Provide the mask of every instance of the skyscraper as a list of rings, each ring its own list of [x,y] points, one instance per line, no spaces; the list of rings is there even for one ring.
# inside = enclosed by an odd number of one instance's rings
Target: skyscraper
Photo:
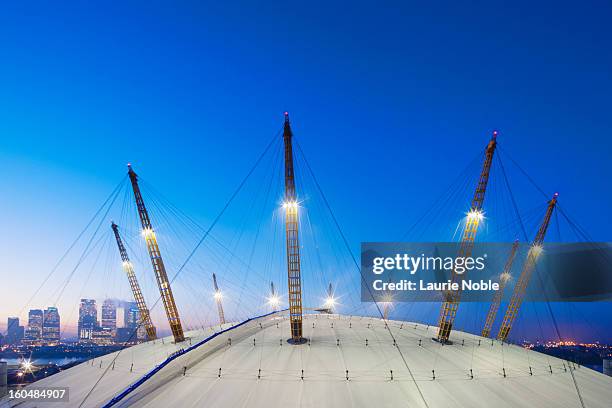
[[[140,313],[136,302],[126,302],[124,306],[124,326],[133,330],[136,330],[136,335],[134,340],[138,339],[142,339],[146,338],[146,332],[144,327],[142,324],[139,328],[140,318]]]
[[[25,344],[34,345],[42,343],[42,330],[44,317],[43,316],[43,311],[39,309],[33,309],[29,311],[28,320],[28,326],[25,332],[24,342]]]
[[[9,317],[7,324],[7,335],[5,339],[5,343],[11,345],[15,345],[20,344],[24,337],[24,327],[19,325],[19,321],[20,322],[18,317]]]
[[[116,305],[114,301],[110,299],[106,299],[103,303],[102,307],[101,324],[102,329],[109,330],[114,335],[116,330],[117,322],[117,309]]]
[[[124,308],[124,325],[126,328],[130,328],[134,329],[138,327],[140,316],[138,308],[136,302],[126,302]]]
[[[97,318],[97,314],[96,301],[93,299],[81,299],[80,304],[79,310],[78,331],[78,336],[80,341],[90,341],[94,330],[98,325]]]
[[[60,316],[57,307],[48,307],[44,312],[44,317],[42,331],[42,338],[45,343],[51,344],[55,344],[59,343],[60,339]]]

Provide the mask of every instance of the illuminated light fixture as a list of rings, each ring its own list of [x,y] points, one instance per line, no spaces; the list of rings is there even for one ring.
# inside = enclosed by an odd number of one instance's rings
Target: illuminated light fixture
[[[484,220],[484,215],[482,211],[476,210],[471,210],[466,214],[469,221],[470,220],[474,220],[481,221],[483,218]]]
[[[292,201],[290,202],[283,202],[283,205],[282,205],[284,209],[295,209],[298,207],[298,203],[296,201]]]
[[[223,296],[221,292],[220,291],[216,291],[214,294],[214,299],[218,301],[222,299]]]
[[[543,251],[543,247],[539,244],[536,244],[532,245],[529,251],[529,254],[535,256],[533,257],[538,257]]]
[[[509,281],[511,277],[511,275],[509,273],[505,272],[500,275],[500,282],[505,283]]]
[[[152,235],[153,235],[153,230],[150,228],[144,228],[141,233],[143,237],[147,238],[148,237]]]
[[[280,304],[280,298],[274,294],[267,299],[268,300],[268,304],[272,307],[278,307]]]
[[[392,295],[388,294],[386,294],[381,298],[381,302],[379,302],[383,304],[387,304],[391,305],[393,303],[393,299]]]

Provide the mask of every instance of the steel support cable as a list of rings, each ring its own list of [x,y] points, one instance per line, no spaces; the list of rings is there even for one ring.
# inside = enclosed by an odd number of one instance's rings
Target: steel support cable
[[[471,164],[462,172],[463,181],[460,185],[457,181],[462,181],[458,176],[453,183],[458,185],[455,191],[451,190],[442,204],[441,208],[444,208],[448,206],[450,202],[455,201],[459,193],[465,191],[474,178],[471,174],[468,178],[469,170],[470,168],[473,173],[476,164]],[[432,371],[436,368],[440,352],[442,350],[443,344],[439,343],[434,346],[434,356],[432,366]],[[430,221],[429,225],[433,225],[438,219],[441,219],[440,211],[433,215],[435,216]],[[479,154],[471,163],[477,163],[482,153]],[[431,303],[431,308],[435,309],[436,303]],[[435,331],[437,327],[435,321],[432,325]],[[455,232],[451,241],[454,241],[456,232]],[[460,219],[459,224],[460,224],[464,221]],[[460,319],[457,324],[462,323]],[[479,169],[477,174],[480,174]]]
[[[203,236],[198,242],[181,266],[169,282],[172,284],[180,274],[195,254],[204,241],[209,235],[227,209],[242,189],[248,180],[277,139],[280,135],[280,130],[269,143],[257,159],[248,172],[231,195]],[[82,407],[83,405],[95,389],[108,371],[111,365],[109,365],[94,384],[88,393],[84,397],[78,407]],[[159,303],[161,296],[159,296],[150,309],[151,312]],[[120,354],[121,349],[115,356],[112,362],[114,362]],[[140,321],[138,328],[143,324]],[[133,332],[136,333],[137,329]]]
[[[140,185],[152,190],[160,200],[164,202],[167,207],[177,216],[177,220],[180,216],[193,225],[189,227],[186,221],[183,223],[187,229],[196,234],[205,233],[207,229],[203,227],[196,221],[153,188],[150,183],[145,183],[147,182],[140,178]],[[233,258],[244,266],[248,268],[248,264],[243,260],[211,233],[209,233],[209,239],[216,244]],[[218,262],[220,266],[223,259],[223,255],[217,255],[219,259]],[[208,248],[212,251],[216,250],[212,246]],[[251,272],[258,272],[255,270],[251,269]]]
[[[53,267],[49,273],[24,305],[19,312],[20,316],[26,308],[30,305],[32,301],[59,267],[64,260],[68,255],[98,216],[99,214],[105,207],[108,202],[118,190],[122,187],[128,176],[124,176],[122,179],[105,200],[101,206],[97,210],[81,231]]]
[[[110,235],[101,235],[98,240],[93,246],[90,252],[97,248],[100,243],[104,242],[100,248],[96,257],[86,277],[85,281],[82,285],[80,290],[78,298],[80,299],[85,291],[86,286],[89,281],[94,270],[97,266],[102,253],[105,253],[109,242]],[[62,328],[63,333],[66,329],[68,324],[72,319],[75,313],[75,309],[72,309],[71,313],[68,319],[64,320],[64,324]]]
[[[271,166],[270,180],[267,187],[259,216],[255,235],[247,263],[247,273],[242,282],[243,282],[238,299],[239,299],[237,307],[241,309],[243,295],[247,285],[249,275],[248,274],[252,267],[253,259],[259,239],[263,222],[266,217],[264,217],[264,213],[268,205],[269,200],[271,196],[272,187],[274,179],[274,171],[277,166],[276,165],[281,153],[281,149],[277,149],[277,155],[279,156],[273,155],[271,162]],[[266,276],[266,281],[270,280],[270,276]]]
[[[312,223],[312,215],[317,214],[317,210],[321,212],[322,230],[328,225],[328,220],[324,217],[321,204],[312,197],[308,197],[311,204],[304,210],[304,217],[300,217],[300,229],[303,233],[304,242],[308,239],[311,243],[313,250],[309,251],[304,250],[304,258],[310,268],[311,272],[310,276],[305,275],[304,278],[309,277],[315,283],[318,278],[318,284],[314,285],[320,288],[324,288],[323,292],[326,293],[327,284],[331,282],[331,278],[326,274],[321,256],[321,249],[314,229]],[[308,172],[301,171],[302,165],[305,159],[301,151],[297,151],[295,164],[296,170],[296,180],[301,186],[301,191],[305,192],[310,191],[310,187],[306,185],[311,179],[307,178]],[[333,255],[336,260],[338,269],[340,269],[340,264],[338,254],[338,247],[335,240],[331,240],[330,248]],[[320,297],[315,292],[311,292],[310,299],[312,304],[319,305]],[[338,287],[337,282],[334,282],[334,288]],[[318,266],[315,266],[315,261]]]
[[[173,223],[169,221],[170,219],[169,213],[177,219],[183,228],[185,228],[191,232],[199,233],[195,228],[205,230],[192,219],[171,203],[160,194],[155,191],[155,197],[150,197],[155,208],[164,218],[164,222],[174,231],[177,236],[181,236]],[[241,258],[235,256],[232,250],[227,249],[228,253],[235,259],[239,260],[242,263],[244,263]],[[238,309],[240,309],[240,302],[235,299],[231,299],[232,303],[237,305]],[[224,264],[223,260],[225,257],[219,255],[219,265]],[[195,289],[186,285],[181,285],[189,288],[192,294],[196,293]],[[198,263],[197,264],[201,270],[205,270],[206,268]],[[186,248],[187,246],[184,240],[180,239]],[[150,183],[146,183],[147,191]],[[250,266],[247,264],[248,270],[251,270]],[[191,263],[195,262],[194,258]],[[211,234],[211,239],[214,238]],[[151,190],[155,190],[152,187]],[[158,201],[158,195],[160,199]],[[197,314],[200,320],[199,314]],[[201,319],[200,324],[202,324]]]
[[[503,177],[505,184],[510,196],[517,219],[518,220],[520,229],[523,235],[524,242],[529,242],[528,235],[524,223],[524,217],[521,216],[515,197],[510,185],[509,179],[505,170],[505,167],[501,158],[501,153],[497,158],[499,165],[502,170]],[[531,304],[536,318],[541,335],[544,337],[544,332],[541,320],[536,308],[535,304]],[[541,189],[537,186],[535,187],[545,195]],[[548,355],[545,356],[548,362],[550,361]],[[503,357],[503,345],[502,347],[502,359]],[[532,179],[529,177],[530,181]]]
[[[309,231],[312,242],[315,249],[316,259],[319,269],[312,267],[312,260],[308,259],[312,269],[318,271],[317,277],[319,278],[319,287],[325,288],[331,279],[325,272],[321,255],[320,246],[312,222],[311,214],[315,214],[319,211],[322,222],[322,230],[325,229],[333,230],[330,220],[324,216],[325,210],[322,204],[317,200],[313,200],[314,206],[309,206],[305,214],[305,221],[308,226],[308,230],[303,229],[303,231]],[[338,269],[342,268],[343,259],[339,256],[341,244],[332,240],[330,247],[332,254],[336,261]],[[308,179],[302,175],[309,173],[300,171],[298,174],[298,180],[303,186],[303,191],[311,191],[306,188],[307,180],[312,181],[312,177]],[[302,164],[299,159],[305,163],[305,158],[300,150],[296,156],[296,167],[300,167]],[[353,309],[357,309],[352,298],[352,305]],[[334,283],[334,288],[338,287],[337,279]],[[352,292],[348,290],[348,296],[350,297]],[[304,238],[309,235],[305,234]],[[316,190],[313,186],[313,191]]]
[[[180,224],[190,232],[196,232],[181,218],[180,213],[173,210],[172,206],[168,206],[167,210],[162,201],[158,202],[157,198],[149,197],[149,201],[153,204],[153,207],[163,219],[168,228],[178,237],[178,241],[186,248],[190,247],[182,237],[182,235],[173,222],[170,221],[170,216],[174,216]],[[181,286],[185,288],[188,293],[192,296],[195,301],[203,298],[209,298],[204,292],[200,292],[195,288],[202,287],[198,284],[194,285],[184,284],[181,281]],[[197,319],[201,327],[205,321],[198,312],[199,308],[194,309],[192,306],[190,309]],[[201,270],[206,270],[203,266],[197,264]],[[172,246],[174,246],[175,242],[171,242]]]
[[[480,152],[463,170],[434,202],[428,209],[410,228],[404,235],[402,238],[403,240],[409,233],[415,229],[416,225],[432,211],[434,212],[433,216],[424,227],[423,231],[415,236],[422,237],[424,233],[429,226],[434,225],[436,221],[442,218],[442,211],[434,211],[437,208],[443,209],[448,207],[450,202],[454,201],[460,192],[463,192],[467,187],[473,177],[468,177],[468,174],[474,171],[474,169],[478,163],[481,156]],[[412,301],[408,306],[407,314],[411,314],[416,306]],[[435,303],[431,303],[430,308],[435,309]]]
[[[349,244],[325,195],[322,190],[314,173],[301,148],[300,144],[296,141],[296,146],[303,156],[307,168],[313,179],[318,191],[321,195],[324,203],[330,213],[330,215],[335,224],[347,250],[352,258],[353,262],[363,281],[367,283],[361,271],[360,265],[358,264]],[[429,407],[427,402],[402,352],[398,346],[398,352],[402,359],[419,394],[425,406]],[[385,325],[392,339],[395,341],[395,338],[388,325]],[[383,314],[379,306],[375,303],[379,314],[382,318]],[[368,286],[368,290],[371,297],[372,295],[370,288]]]
[[[577,222],[572,220],[566,212],[561,206],[557,205],[560,212],[563,217],[568,223],[570,227],[574,233],[579,238],[584,240],[587,244],[595,242],[593,238],[589,236],[589,235]],[[605,263],[612,264],[612,260],[607,252],[598,252],[598,254],[604,258]],[[596,249],[600,247],[594,245],[590,247]]]
[[[569,216],[563,209],[563,208],[557,205],[560,212],[562,216],[568,223],[570,227],[574,233],[577,237],[586,241],[587,242],[595,242],[588,234],[585,230],[569,217]],[[592,325],[591,321],[582,312],[579,308],[575,308],[572,303],[572,310],[581,315],[581,320],[587,323],[593,332],[603,333],[601,329],[596,327]],[[609,256],[605,252],[600,254],[605,258],[603,261],[611,265],[612,261]]]
[[[248,282],[249,274],[251,270],[252,261],[255,251],[261,230],[261,226],[263,222],[263,214],[269,195],[271,188],[271,180],[267,188],[264,188],[265,183],[258,184],[254,198],[249,200],[248,209],[244,214],[240,226],[240,228],[234,236],[235,242],[233,252],[238,252],[240,243],[241,243],[245,232],[248,221],[251,221],[247,217],[257,212],[256,204],[258,201],[261,194],[265,191],[264,204],[261,209],[261,213],[257,223],[257,227],[253,244],[252,244],[249,257],[246,263],[247,269],[247,273],[242,280],[242,285],[238,296],[234,301],[237,311],[242,310],[242,301],[245,289]],[[229,272],[233,259],[228,259],[225,263],[225,273]],[[274,157],[272,157],[271,165],[273,168],[274,162],[273,164]],[[278,141],[280,144],[280,137]]]
[[[467,168],[464,172],[462,183],[457,183],[453,190],[450,186],[445,196],[441,197],[445,199],[440,202],[439,208],[442,210],[448,208],[450,202],[455,202],[460,192],[461,193],[464,192],[473,179],[473,177],[467,177],[468,173]],[[436,223],[437,221],[442,219],[442,211],[435,211],[433,217],[429,219],[428,223],[422,233],[417,236],[421,237],[427,228]]]
[[[171,209],[167,210],[162,203],[155,197],[150,195],[146,189],[141,192],[146,196],[147,202],[151,203],[153,211],[150,216],[157,219],[156,225],[165,225],[168,232],[160,237],[165,246],[169,247],[171,249],[166,253],[173,254],[178,248],[181,244],[184,249],[189,249],[192,245],[188,245],[181,232],[173,222],[171,222],[171,218],[168,212],[172,213]],[[193,296],[193,299],[197,300],[201,299],[202,294],[195,293],[197,285],[180,285],[185,289],[187,293]],[[194,308],[190,302],[189,307],[191,312],[198,321],[199,325],[203,325],[204,321],[199,312],[199,308]],[[174,263],[176,258],[172,256],[167,256],[170,260],[170,264]],[[177,237],[176,242],[170,235],[170,233]],[[180,218],[176,217],[179,222],[181,222]],[[161,222],[157,222],[161,217]]]
[[[106,210],[100,220],[93,234],[89,240],[82,254],[77,263],[69,275],[64,286],[61,290],[55,303],[56,305],[62,295],[65,289],[74,275],[76,271],[84,259],[85,255],[92,243],[95,237],[99,231],[102,224],[104,222],[118,195],[121,189],[116,189],[114,194]],[[125,177],[124,179],[120,184],[121,188],[125,181]]]
[[[571,219],[569,215],[561,206],[557,205],[560,212],[563,217],[568,223],[570,227],[574,233],[578,238],[582,239],[587,243],[591,243],[595,242],[591,236],[575,221]],[[598,254],[604,258],[604,263],[612,264],[612,260],[607,252],[598,252]],[[597,249],[596,245],[591,245],[591,247]]]
[[[298,218],[300,235],[300,241],[302,247],[300,251],[301,255],[301,266],[304,267],[301,274],[302,284],[303,282],[302,292],[306,286],[306,279],[312,279],[313,283],[311,286],[319,286],[314,284],[317,269],[313,267],[313,261],[310,253],[306,251],[307,245],[305,245],[308,238],[312,239],[312,236],[308,236],[305,226],[309,220],[310,208],[306,206],[300,206],[302,209]],[[306,201],[306,197],[308,197],[304,179],[303,176],[303,172],[300,167],[299,157],[296,151],[294,155],[294,175],[297,192],[298,191],[302,192],[302,202]],[[303,293],[304,303],[308,303],[308,301],[314,306],[316,301],[312,290],[308,299]],[[320,283],[322,283],[322,272],[319,268],[318,275]],[[315,245],[315,252],[317,251],[316,244],[311,242],[314,247]],[[310,270],[310,274],[304,273]],[[324,283],[319,287],[325,287]],[[310,203],[310,198],[307,199]]]
[[[417,225],[429,215],[429,213],[433,211],[438,203],[444,199],[444,198],[455,184],[466,177],[470,170],[480,159],[482,155],[480,151],[479,154],[463,169],[449,185],[434,201],[431,206],[428,206],[428,208],[409,228],[402,236],[400,239],[400,241],[407,237]]]
[[[587,242],[592,242],[594,241],[584,229],[576,222],[572,220],[563,208],[564,207],[557,205],[557,206],[562,215],[566,220],[577,236],[583,239]]]
[[[243,217],[241,221],[239,230],[234,235],[232,239],[235,243],[230,253],[234,253],[237,252],[240,243],[242,239],[247,221],[247,217],[253,212],[255,211],[255,205],[259,196],[264,189],[262,182],[257,189],[254,200],[249,200],[248,206],[248,210],[244,212]],[[231,259],[226,262],[225,271],[229,270],[232,261]],[[246,264],[247,268],[251,269],[250,259],[252,261],[252,256]],[[261,218],[258,224],[258,228],[257,237],[259,234],[259,229],[261,225]],[[280,143],[281,138],[277,138],[277,143],[281,144]],[[269,193],[270,188],[266,189],[266,193]],[[272,159],[271,164],[273,166],[274,156]],[[280,152],[280,149],[277,149],[276,153]],[[254,252],[254,246],[251,251]],[[262,212],[263,214],[263,207]]]
[[[230,249],[228,249],[219,243],[220,246],[234,259],[238,260],[242,264],[246,265],[247,271],[251,271],[257,275],[260,279],[266,280],[265,276],[261,274],[254,270],[240,258],[233,253]],[[215,254],[216,249],[210,246],[210,253],[211,257],[218,257],[218,265],[222,265],[225,258],[222,254]],[[206,268],[202,264],[196,263],[203,272]],[[211,239],[215,238],[210,234]],[[236,303],[239,305],[241,302]],[[196,261],[192,260],[192,263]],[[214,241],[217,242],[219,241]]]
[[[498,148],[501,154],[503,152],[508,158],[528,180],[544,197],[548,199],[550,197],[535,181],[510,155],[510,154],[505,151],[500,145]]]
[[[316,255],[316,260],[318,268],[314,267],[314,263],[310,252],[304,251],[304,259],[309,265],[313,275],[310,278],[314,281],[318,278],[318,287],[322,288],[326,288],[331,279],[325,273],[321,256],[319,243],[313,227],[311,214],[315,214],[318,210],[321,214],[322,230],[331,225],[328,219],[323,216],[324,208],[319,201],[314,199],[309,202],[313,203],[307,207],[304,212],[304,217],[300,217],[300,230],[304,232],[303,237],[304,241],[310,239]],[[301,185],[301,191],[305,192],[311,190],[307,185],[307,181],[312,179],[305,178],[308,172],[301,171],[302,162],[306,162],[301,150],[296,152],[295,168],[296,182]],[[341,266],[339,261],[340,257],[338,255],[339,245],[332,239],[330,247],[332,253],[338,263],[337,267]],[[318,305],[319,300],[315,294],[311,294],[311,302]],[[337,287],[337,282],[334,282],[334,287]],[[307,225],[308,229],[304,228],[303,225]],[[312,191],[317,191],[314,187]]]
[[[545,297],[545,302],[553,323],[553,326],[560,341],[562,340],[560,331],[549,300],[544,291],[543,293]],[[569,370],[574,385],[577,392],[577,395],[582,408],[585,408],[585,404],[576,379],[572,369]],[[544,196],[548,198],[546,194],[521,167],[509,156],[508,156],[528,179]],[[502,163],[501,167],[504,174],[504,178],[511,195],[513,196],[511,191],[506,173]],[[542,279],[540,275],[539,270],[536,265],[535,270],[541,287],[544,287]],[[528,240],[524,226],[521,221],[521,228],[526,240]],[[518,215],[518,209],[515,205],[515,210]],[[500,162],[501,164],[501,159],[498,155]],[[513,205],[515,202],[513,198]]]
[[[196,234],[194,235],[199,235],[200,231],[195,228],[200,226],[196,225],[192,225],[191,221],[187,220],[188,221],[183,220],[183,215],[179,212],[170,207],[170,211],[172,215],[176,217],[182,227],[186,229],[186,232]],[[220,265],[223,258],[223,256],[216,253],[218,249],[208,245],[209,252],[213,262]],[[207,268],[195,259],[191,261],[193,265],[194,262],[196,267],[203,271]],[[190,249],[194,246],[191,244],[187,244],[184,239],[180,239],[181,242],[185,248]],[[176,234],[181,235],[178,231],[177,228],[172,225],[171,227]],[[211,239],[214,240],[214,238],[211,234]]]
[[[98,246],[99,244],[105,236],[99,236],[93,244],[88,250],[84,250],[80,255],[84,260],[88,258]],[[43,304],[51,304],[56,305],[56,299],[55,301],[56,296],[61,290],[63,286],[62,283],[53,290]]]
[[[316,250],[317,259],[319,266],[317,277],[319,278],[319,287],[327,287],[327,284],[331,279],[324,274],[323,264],[321,258],[319,247],[312,223],[310,215],[318,210],[323,214],[325,210],[324,206],[317,200],[313,200],[315,206],[309,207],[305,214],[305,221],[310,229],[307,230],[300,225],[301,231],[310,231],[310,237]],[[303,191],[309,191],[306,187],[306,178],[302,176],[304,172],[295,171],[297,181],[302,185]],[[340,258],[339,254],[341,244],[336,245],[336,241],[332,241],[332,245],[330,247],[337,262]],[[301,149],[297,151],[295,165],[297,169],[302,164],[299,159],[301,159],[304,163],[306,160]],[[332,224],[327,218],[322,216],[323,228],[328,227],[331,231],[332,227]],[[309,264],[312,270],[318,270],[312,266],[313,264],[309,257],[304,257],[311,263]],[[359,292],[359,286],[351,279],[351,284],[355,285],[356,291]],[[352,306],[354,310],[358,309],[353,302]],[[309,234],[304,234],[304,240],[308,235]],[[304,217],[299,219],[301,223]],[[316,191],[316,186],[312,188]],[[337,287],[335,282],[333,287]],[[319,301],[314,299],[311,301]],[[362,305],[360,309],[364,309]]]

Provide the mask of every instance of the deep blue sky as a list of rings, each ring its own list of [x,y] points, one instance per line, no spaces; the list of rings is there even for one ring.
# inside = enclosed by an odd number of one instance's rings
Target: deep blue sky
[[[290,111],[295,131],[356,252],[360,241],[397,240],[486,143],[492,129],[500,129],[500,144],[549,192],[560,191],[563,205],[596,240],[610,240],[610,181],[612,58],[610,51],[612,7],[608,2],[563,4],[556,2],[491,2],[476,4],[442,2],[424,7],[423,2],[373,3],[349,2],[234,4],[223,2],[114,2],[96,5],[47,2],[25,5],[14,3],[4,5],[0,18],[0,218],[4,233],[0,235],[3,262],[0,277],[16,290],[0,299],[0,318],[17,313],[24,293],[29,294],[123,175],[127,161],[186,212],[205,223],[211,220],[282,122],[282,111]],[[518,204],[526,210],[544,202],[537,192],[517,187]],[[456,220],[446,220],[438,228],[454,227]],[[222,224],[231,229],[235,220],[230,217]]]

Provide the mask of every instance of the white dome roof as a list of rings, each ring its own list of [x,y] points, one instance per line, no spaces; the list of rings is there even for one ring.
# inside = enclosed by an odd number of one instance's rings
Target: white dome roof
[[[612,378],[587,368],[577,366],[547,355],[454,330],[451,337],[454,344],[443,346],[432,340],[438,328],[413,323],[390,321],[388,329],[380,318],[334,315],[304,315],[304,334],[310,342],[296,347],[286,342],[289,331],[287,316],[280,313],[254,320],[220,335],[172,361],[118,402],[116,406],[127,407],[338,407],[348,406],[381,407],[407,406],[412,407],[579,407],[580,403],[572,377],[574,375],[586,407],[609,407],[612,400]],[[87,362],[35,383],[35,386],[69,387],[70,406],[78,407],[96,382],[102,378],[83,406],[102,406],[135,382],[178,349],[189,347],[189,342],[175,346],[168,337],[162,341],[145,343]],[[212,329],[189,332],[192,345],[212,335]],[[389,329],[396,340],[395,346]]]

